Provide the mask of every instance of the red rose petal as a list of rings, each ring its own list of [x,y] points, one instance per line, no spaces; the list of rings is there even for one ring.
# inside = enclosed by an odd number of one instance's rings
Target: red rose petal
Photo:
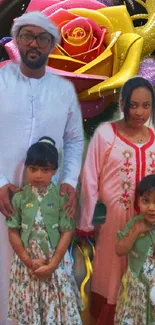
[[[103,52],[105,48],[103,43],[105,34],[106,32],[106,28],[103,28],[100,32],[99,34],[95,34],[95,32],[93,29],[94,35],[97,39],[95,44],[96,46],[88,51],[84,53],[82,53],[78,55],[74,55],[73,58],[74,58],[81,61],[86,62],[91,62],[93,60]],[[100,38],[99,36],[100,34]]]
[[[61,31],[62,35],[62,43],[61,45],[71,56],[74,55],[80,54],[84,52],[88,51],[92,43],[93,33],[92,28],[87,18],[83,18],[79,17],[75,19],[64,25],[64,26]]]
[[[76,15],[67,11],[68,10],[60,9],[58,10],[49,17],[59,28],[60,30],[67,22],[72,20],[78,17],[80,17]]]
[[[63,26],[61,30],[62,38],[61,46],[68,54],[70,56],[76,59],[87,63],[93,60],[104,51],[104,43],[103,45],[106,28],[101,28],[92,20],[87,18],[79,17],[76,16],[75,18],[65,24],[63,20]],[[67,16],[66,14],[65,19]],[[69,20],[69,15],[68,18]]]

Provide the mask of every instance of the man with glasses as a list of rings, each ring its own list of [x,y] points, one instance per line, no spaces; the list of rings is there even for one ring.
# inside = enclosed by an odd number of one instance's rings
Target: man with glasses
[[[7,325],[7,302],[8,294],[9,274],[11,259],[11,250],[7,236],[7,230],[5,227],[5,217],[9,218],[13,212],[9,199],[11,194],[19,190],[23,182],[25,154],[29,146],[43,136],[48,136],[55,140],[60,156],[59,163],[60,167],[56,181],[61,183],[60,191],[62,196],[67,192],[69,197],[67,204],[69,208],[68,217],[73,217],[75,208],[75,189],[80,171],[81,165],[83,146],[83,133],[81,113],[78,101],[72,84],[68,81],[46,70],[46,63],[49,55],[59,40],[59,33],[55,25],[40,12],[30,12],[16,19],[12,27],[12,35],[17,45],[21,59],[18,64],[11,63],[0,69],[0,210],[1,214],[0,219],[0,325]]]

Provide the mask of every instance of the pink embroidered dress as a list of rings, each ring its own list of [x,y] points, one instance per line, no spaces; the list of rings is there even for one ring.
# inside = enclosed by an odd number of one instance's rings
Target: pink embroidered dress
[[[104,123],[98,127],[90,143],[87,154],[81,178],[82,186],[82,200],[81,204],[78,228],[83,231],[90,232],[93,228],[92,219],[95,205],[98,199],[103,201],[107,208],[106,220],[105,224],[101,225],[98,238],[96,245],[96,255],[94,261],[94,270],[92,282],[92,291],[104,296],[109,304],[115,304],[116,301],[121,279],[126,267],[126,257],[117,257],[115,253],[116,234],[118,230],[123,230],[126,223],[132,216],[138,213],[137,201],[135,197],[135,192],[136,184],[147,174],[155,173],[155,136],[153,131],[149,128],[150,138],[148,142],[141,146],[132,143],[123,137],[116,129],[116,123]]]

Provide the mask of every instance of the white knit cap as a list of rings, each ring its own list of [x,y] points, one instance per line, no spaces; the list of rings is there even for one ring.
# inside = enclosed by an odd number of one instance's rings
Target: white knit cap
[[[31,25],[35,26],[40,27],[45,30],[53,36],[54,40],[54,47],[60,40],[60,35],[58,30],[55,24],[44,14],[38,11],[33,11],[31,12],[25,13],[21,16],[15,19],[15,20],[12,26],[11,33],[12,37],[15,38],[17,37],[19,30],[21,27]]]

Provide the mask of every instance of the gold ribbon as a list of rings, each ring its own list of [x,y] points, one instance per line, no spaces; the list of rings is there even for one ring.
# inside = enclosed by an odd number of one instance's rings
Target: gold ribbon
[[[85,287],[91,276],[93,272],[92,264],[91,263],[89,256],[88,249],[85,247],[83,246],[81,249],[79,245],[77,245],[80,251],[84,258],[86,270],[86,275],[84,279],[81,284],[80,288],[81,296],[84,302],[85,306],[89,305],[88,304],[88,297],[86,293],[85,292]],[[93,256],[95,253],[95,249],[93,245],[92,244]]]

